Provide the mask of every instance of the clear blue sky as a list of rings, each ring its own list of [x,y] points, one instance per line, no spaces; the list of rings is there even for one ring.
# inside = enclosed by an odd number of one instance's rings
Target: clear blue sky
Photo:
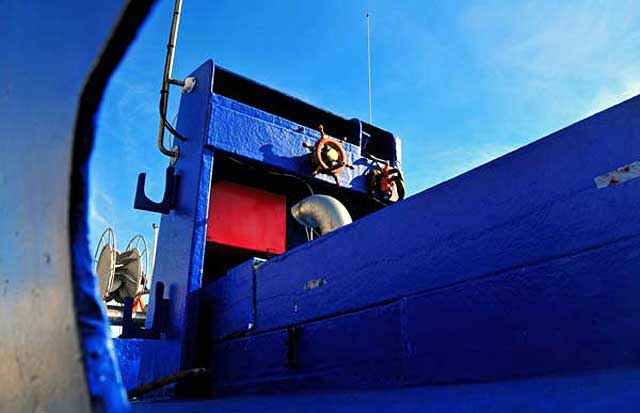
[[[632,1],[362,1],[259,1],[184,0],[184,5],[173,77],[182,78],[209,57],[220,65],[346,117],[367,118],[366,39],[365,11],[372,13],[373,123],[398,134],[403,140],[403,165],[410,194],[419,192],[639,93],[640,89],[640,1]],[[153,198],[161,198],[167,161],[155,148],[158,119],[158,99],[173,1],[162,0],[157,5],[110,82],[99,114],[97,138],[91,166],[91,242],[94,246],[101,231],[109,224],[115,229],[120,249],[135,233],[141,233],[151,242],[151,222],[159,222],[159,215],[132,210],[137,173],[148,172],[147,190]],[[176,114],[177,100],[171,101],[170,119]]]

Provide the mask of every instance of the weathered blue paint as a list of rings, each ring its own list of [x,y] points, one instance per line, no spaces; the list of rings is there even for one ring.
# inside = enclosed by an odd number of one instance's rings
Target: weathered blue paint
[[[319,131],[311,129],[232,100],[219,95],[212,95],[211,127],[207,143],[209,147],[257,161],[266,166],[277,168],[302,177],[334,183],[334,179],[323,173],[312,177],[313,166],[310,151],[302,146],[304,142],[312,144],[321,138]],[[339,177],[340,186],[364,193],[369,193],[364,175],[375,166],[360,154],[361,148],[346,141],[343,145],[349,162],[354,166],[353,170],[347,168]]]
[[[12,46],[4,50],[0,70],[3,80],[3,91],[0,100],[0,131],[4,148],[0,153],[0,212],[2,216],[0,223],[0,369],[2,380],[0,387],[0,410],[8,412],[122,412],[129,408],[116,366],[103,307],[96,291],[87,239],[87,164],[94,137],[94,119],[107,81],[154,2],[97,2],[68,1],[63,6],[49,2],[4,2],[2,14],[3,39]]]
[[[254,268],[265,260],[251,259],[232,269],[223,277],[203,288],[202,295],[202,312],[208,315],[206,322],[211,338],[218,339],[248,331],[255,326],[255,314],[254,299],[255,295]]]
[[[391,303],[344,315],[298,325],[299,341],[295,343],[296,367],[291,369],[285,357],[288,345],[286,329],[225,342],[212,347],[215,354],[212,364],[217,373],[216,390],[237,391],[295,388],[357,388],[492,381],[539,375],[620,367],[631,367],[640,364],[640,333],[636,327],[640,306],[640,277],[628,269],[640,266],[640,236],[635,238],[585,252],[576,257],[565,257],[524,269],[513,270],[497,276],[466,282],[447,288],[399,299]]]
[[[126,389],[129,390],[137,386],[139,373],[140,363],[144,340],[142,339],[126,339],[114,338],[113,342],[116,354],[123,383]]]
[[[189,367],[193,362],[195,342],[193,334],[197,334],[197,317],[198,305],[197,292],[201,285],[209,198],[213,160],[213,154],[205,148],[210,109],[209,102],[213,78],[213,61],[208,61],[188,76],[196,77],[196,85],[192,92],[182,95],[176,129],[186,137],[185,141],[179,143],[180,155],[175,167],[180,178],[175,209],[170,213],[162,216],[153,282],[164,282],[170,300],[169,323],[168,333],[159,341],[145,341],[140,368],[140,383],[147,383]],[[173,394],[173,388],[163,388],[163,394]],[[154,302],[150,301],[149,313],[153,314]],[[148,317],[147,326],[151,326],[152,317]]]
[[[554,260],[427,294],[406,298],[406,344],[410,350],[405,379],[411,383],[427,383],[472,382],[620,367],[640,366],[640,331],[636,328],[640,311],[640,278],[635,270],[640,264],[640,236],[630,239]]]
[[[214,91],[216,95],[223,96],[241,104],[237,107],[240,111],[255,117],[266,115],[266,122],[274,122],[288,128],[293,124],[296,131],[304,132],[305,127],[317,130],[321,124],[329,135],[342,139],[359,148],[359,154],[363,156],[370,155],[389,161],[392,166],[396,166],[400,159],[400,155],[397,151],[397,140],[392,133],[356,119],[347,119],[323,109],[314,106],[301,100],[270,88],[255,81],[233,73],[218,66],[215,73],[216,81]]]
[[[323,321],[314,322],[298,326],[298,334],[293,340],[289,340],[287,329],[221,342],[211,347],[212,355],[211,366],[216,372],[212,390],[216,392],[294,390],[303,389],[389,387],[403,383],[403,366],[406,352],[402,350],[404,337],[400,326],[401,306],[397,304],[380,307]]]
[[[629,164],[640,151],[640,98],[635,98],[454,179],[266,262],[255,271],[256,326],[249,337],[232,339],[212,345],[212,367],[218,370],[216,390],[240,391],[416,385],[486,381],[584,370],[635,366],[640,363],[640,334],[636,327],[640,310],[640,281],[636,269],[640,267],[640,182],[636,180],[598,190],[592,178],[621,165]],[[291,366],[291,340],[286,327],[293,325],[297,328],[298,339],[293,341],[296,364]],[[321,287],[307,290],[308,280],[325,279]],[[614,147],[609,139],[613,132],[617,139]]]
[[[149,403],[133,403],[133,412],[138,413],[181,413],[187,411],[191,413],[251,413],[257,410],[263,413],[280,413],[284,412],[313,413],[320,411],[330,413],[379,412],[399,413],[418,412],[475,413],[481,412],[502,413],[548,413],[552,412],[573,413],[600,413],[609,411],[619,413],[635,413],[640,402],[640,370],[622,370],[611,372],[602,372],[579,376],[544,378],[505,382],[365,391],[310,392],[294,394],[254,395],[220,398],[210,400]]]
[[[214,376],[213,391],[218,390],[228,391],[236,387],[245,388],[264,382],[264,378],[273,375],[270,382],[274,382],[273,377],[279,377],[281,382],[287,370],[287,334],[286,330],[277,331],[219,343],[212,347],[207,348],[210,359],[210,367],[215,367]],[[295,372],[290,377],[295,381],[298,377]],[[262,349],[256,352],[258,348]]]
[[[348,226],[270,260],[257,271],[257,330],[265,330],[346,311],[351,311],[405,295],[443,287],[474,278],[487,277],[516,268],[524,268],[563,256],[569,256],[640,233],[640,180],[632,180],[613,187],[597,189],[592,178],[618,166],[630,163],[640,154],[640,98],[635,98],[560,131],[458,177],[366,217]],[[326,287],[306,291],[303,287],[310,279],[326,279]]]

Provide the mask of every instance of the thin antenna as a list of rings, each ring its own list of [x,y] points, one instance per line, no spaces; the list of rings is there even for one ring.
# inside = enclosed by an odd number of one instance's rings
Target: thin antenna
[[[367,51],[368,73],[368,95],[369,117],[369,123],[372,123],[372,93],[371,70],[371,64],[370,41],[370,15],[367,11],[366,15],[367,25]]]

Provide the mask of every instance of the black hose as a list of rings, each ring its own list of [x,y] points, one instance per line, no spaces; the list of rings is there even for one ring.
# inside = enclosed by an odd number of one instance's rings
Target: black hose
[[[128,391],[128,396],[130,400],[152,391],[171,384],[185,380],[209,375],[209,370],[205,368],[195,368],[193,369],[185,370],[162,378],[152,382],[140,386]]]

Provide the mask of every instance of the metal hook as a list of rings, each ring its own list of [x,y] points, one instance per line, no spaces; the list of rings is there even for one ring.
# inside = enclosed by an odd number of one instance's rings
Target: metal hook
[[[147,197],[145,191],[146,173],[139,173],[138,178],[134,206],[135,209],[143,210],[165,214],[170,212],[174,207],[179,181],[179,176],[175,174],[175,167],[169,166],[166,170],[166,183],[163,197],[161,202],[154,202]]]
[[[122,333],[119,338],[132,338],[159,339],[163,333],[167,332],[169,323],[170,305],[170,298],[164,298],[164,284],[158,281],[155,286],[155,307],[152,326],[148,329],[143,329],[135,325],[133,321],[133,297],[125,297],[122,319]]]

